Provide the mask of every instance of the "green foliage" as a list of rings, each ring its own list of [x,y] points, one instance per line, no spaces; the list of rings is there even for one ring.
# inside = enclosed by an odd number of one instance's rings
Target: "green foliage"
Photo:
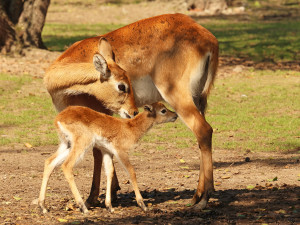
[[[300,146],[299,138],[300,134],[299,127],[300,127],[299,114],[300,103],[299,99],[300,93],[300,73],[291,71],[246,71],[241,74],[218,79],[209,99],[209,105],[206,118],[214,129],[213,144],[214,149],[232,149],[244,151],[274,151],[295,149]],[[42,80],[32,78],[28,76],[14,76],[0,73],[1,84],[0,89],[1,96],[0,103],[0,145],[9,145],[27,142],[35,146],[54,144],[59,143],[53,124],[53,120],[56,114],[52,105],[50,97],[43,88]],[[153,127],[141,140],[147,145],[157,145],[156,151],[167,151],[168,148],[189,149],[197,146],[196,139],[190,130],[179,119],[174,123],[168,123]]]
[[[204,24],[218,39],[220,46],[220,52],[221,56],[228,56],[246,58],[259,62],[299,61],[300,61],[300,21],[287,21],[265,22],[258,21],[238,22],[224,20],[222,21],[216,21]]]
[[[0,88],[1,97],[0,102],[1,107],[0,114],[0,145],[4,145],[18,143],[29,143],[35,146],[41,145],[56,144],[57,142],[57,137],[53,127],[53,120],[55,113],[50,97],[43,92],[38,91],[35,89],[40,89],[43,85],[41,79],[34,79],[29,76],[16,76],[4,74],[0,74],[1,85]],[[31,91],[27,92],[29,88]]]
[[[275,71],[248,71],[243,74],[217,79],[215,86],[208,101],[209,105],[206,118],[214,129],[213,142],[213,148],[220,149],[228,149],[246,151],[266,151],[293,150],[300,146],[300,133],[299,129],[300,125],[299,116],[300,103],[299,99],[300,93],[300,72]],[[174,123],[164,124],[158,127],[154,127],[142,140],[147,143],[156,143],[160,145],[171,143],[180,149],[195,147],[197,145],[196,140],[191,131],[179,120]]]
[[[243,22],[245,21],[237,22],[229,20],[212,20],[212,22],[203,23],[199,20],[198,22],[207,28],[218,38],[220,46],[220,55],[245,58],[259,62],[276,62],[283,61],[300,60],[300,21],[285,21],[267,22],[253,21]],[[95,36],[109,32],[123,26],[120,24],[78,24],[64,24],[46,23],[43,32],[43,39],[46,46],[51,50],[62,51],[75,42],[86,38]]]
[[[287,150],[295,149],[300,146],[299,135],[300,122],[298,116],[300,105],[299,98],[296,97],[300,95],[300,72],[272,71],[255,71],[218,80],[209,100],[208,120],[214,128],[214,145],[218,148],[248,150],[254,151]]]
[[[66,24],[46,23],[43,30],[42,37],[45,44],[49,50],[56,51],[63,51],[72,44],[83,39],[96,36],[107,33],[118,28],[122,27],[122,25],[112,24]]]

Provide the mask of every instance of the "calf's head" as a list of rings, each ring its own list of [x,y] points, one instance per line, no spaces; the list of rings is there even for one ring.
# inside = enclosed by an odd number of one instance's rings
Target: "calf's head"
[[[145,112],[148,113],[148,117],[153,117],[155,120],[155,124],[167,123],[168,122],[173,122],[177,119],[178,115],[174,112],[171,111],[165,107],[165,105],[159,102],[149,105],[145,105],[144,108]]]

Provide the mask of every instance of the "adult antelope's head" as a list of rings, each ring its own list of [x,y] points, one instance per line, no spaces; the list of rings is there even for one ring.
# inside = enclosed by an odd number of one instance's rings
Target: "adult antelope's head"
[[[114,60],[112,48],[111,46],[105,38],[101,38],[99,41],[98,48],[99,53],[100,54],[96,53],[93,58],[93,62],[96,69],[100,74],[100,82],[104,85],[101,85],[106,91],[101,90],[102,99],[106,99],[103,103],[107,109],[119,114],[124,118],[131,118],[138,114],[138,110],[135,103],[133,92],[131,84],[125,70],[122,69]]]

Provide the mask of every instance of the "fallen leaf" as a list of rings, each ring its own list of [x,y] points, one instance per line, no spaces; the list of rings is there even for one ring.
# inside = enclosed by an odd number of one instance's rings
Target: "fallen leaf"
[[[185,169],[189,169],[189,167],[187,166],[182,166],[179,168]]]
[[[280,214],[286,214],[286,211],[282,209],[281,209],[277,211],[275,211],[275,213]]]
[[[184,159],[180,159],[181,164],[182,163],[185,163],[185,160]]]
[[[271,182],[272,181],[277,181],[278,179],[277,175],[276,177],[275,177],[272,179],[267,180]]]
[[[24,143],[24,145],[28,148],[32,148],[33,146],[29,143]]]
[[[248,184],[247,189],[252,190],[250,189],[256,188],[252,185],[249,185]]]
[[[244,218],[247,216],[240,213],[239,214],[238,212],[237,217]]]
[[[178,204],[178,201],[170,201],[166,203],[173,204]]]
[[[211,212],[211,210],[205,209],[206,210],[202,210],[202,212],[207,213]]]
[[[20,201],[22,198],[15,196],[12,197],[17,201]]]
[[[220,178],[225,179],[229,179],[231,177],[229,176],[223,176]]]
[[[66,219],[58,218],[58,221],[61,222],[68,222],[68,220]]]
[[[220,186],[221,184],[221,182],[215,182],[214,185],[216,186]]]

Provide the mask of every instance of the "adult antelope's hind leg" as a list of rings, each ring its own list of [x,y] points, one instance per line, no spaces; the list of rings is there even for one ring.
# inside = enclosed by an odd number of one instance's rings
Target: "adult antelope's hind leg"
[[[202,209],[206,207],[210,194],[214,191],[213,180],[212,150],[212,130],[211,126],[207,123],[204,117],[200,112],[198,108],[194,105],[193,99],[188,91],[184,92],[185,88],[184,86],[178,88],[174,87],[172,93],[163,93],[166,98],[165,100],[175,109],[177,113],[184,122],[192,131],[197,138],[198,144],[200,151],[200,172],[198,185],[197,190],[192,200],[192,206],[198,203],[197,208]],[[181,96],[185,96],[183,101]],[[169,99],[168,96],[172,96]],[[163,92],[163,88],[161,92]],[[182,90],[178,91],[175,90]]]
[[[210,196],[214,189],[213,182],[213,176],[212,153],[212,129],[210,125],[206,121],[203,115],[198,111],[196,107],[189,107],[189,109],[180,109],[180,115],[189,128],[192,130],[196,137],[200,151],[200,171],[198,184],[196,192],[194,195],[191,203],[194,205],[198,203],[197,208],[204,209],[206,206]]]
[[[200,170],[198,186],[196,192],[193,197],[192,201],[192,205],[198,203],[197,208],[201,209],[205,208],[208,202],[210,195],[214,190],[213,179],[213,175],[212,152],[212,135],[213,131],[210,125],[206,121],[203,115],[199,113],[194,112],[194,120],[193,131],[197,138],[199,149],[200,147]]]

